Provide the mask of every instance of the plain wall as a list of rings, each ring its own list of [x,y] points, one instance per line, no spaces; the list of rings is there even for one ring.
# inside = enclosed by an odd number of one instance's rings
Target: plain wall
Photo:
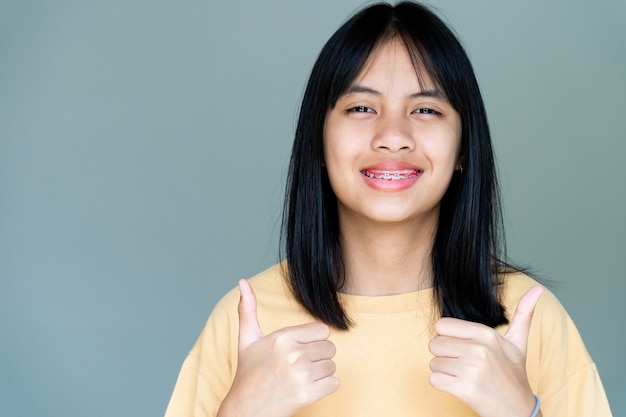
[[[0,0],[0,416],[162,416],[182,363],[217,300],[241,278],[250,276],[275,262],[285,174],[298,107],[309,70],[325,40],[363,2],[359,1],[153,0],[70,1]],[[511,258],[555,281],[554,291],[575,320],[597,364],[616,417],[626,415],[626,374],[624,325],[626,281],[622,265],[626,252],[626,190],[624,178],[626,153],[626,4],[623,0],[510,2],[445,0],[433,2],[460,35],[474,63],[488,111],[499,162]]]

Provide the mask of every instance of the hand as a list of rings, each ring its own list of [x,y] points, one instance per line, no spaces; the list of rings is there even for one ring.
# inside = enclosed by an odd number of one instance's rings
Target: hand
[[[256,297],[249,283],[245,279],[239,282],[241,296],[239,304],[239,333],[238,364],[234,381],[218,412],[218,416],[228,417],[243,416],[291,416],[304,407],[330,394],[338,388],[339,382],[333,375],[336,369],[332,358],[335,353],[335,345],[326,339],[330,336],[330,328],[325,324],[316,322],[280,329],[266,336],[261,331],[257,317]]]
[[[508,329],[504,336],[499,335],[494,329],[484,325],[452,318],[440,318],[435,325],[437,336],[430,341],[429,348],[432,354],[430,383],[434,388],[454,395],[466,404],[482,417],[511,416],[529,417],[536,403],[528,381],[525,368],[528,336],[534,309],[543,291],[542,287],[536,286],[527,291],[520,299]]]

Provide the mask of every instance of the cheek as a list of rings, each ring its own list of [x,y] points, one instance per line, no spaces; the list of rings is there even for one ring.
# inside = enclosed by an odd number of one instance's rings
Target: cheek
[[[342,130],[339,126],[331,131],[329,130],[325,132],[323,144],[323,153],[327,168],[330,165],[337,166],[341,165],[344,166],[350,163],[358,155],[362,145],[361,146],[350,131]]]
[[[461,153],[461,138],[460,129],[456,129],[453,127],[442,133],[439,140],[432,144],[434,153],[438,155],[440,160],[454,165],[457,163]]]
[[[345,168],[346,162],[339,151],[335,147],[336,144],[330,141],[325,145],[324,156],[325,167],[329,177],[332,183],[333,181]]]
[[[322,148],[323,146],[322,153],[323,160],[322,162],[324,167],[327,167],[329,163],[332,159],[333,150],[333,142],[331,137],[330,139],[327,133],[325,128],[322,143]]]
[[[452,166],[452,167],[457,163],[460,153],[460,147],[459,143],[451,138],[445,140],[433,138],[435,139],[423,144],[423,150],[429,160],[434,164],[447,169]]]
[[[338,155],[338,151],[337,149],[338,145],[336,135],[327,133],[326,129],[324,133],[323,146],[323,165],[325,168],[332,186],[334,187],[333,182],[337,175],[338,168],[338,162],[342,160]]]
[[[323,162],[326,167],[333,162],[333,157],[336,153],[337,141],[338,130],[336,124],[333,120],[332,113],[327,116],[327,120],[324,126],[322,143],[323,147]]]

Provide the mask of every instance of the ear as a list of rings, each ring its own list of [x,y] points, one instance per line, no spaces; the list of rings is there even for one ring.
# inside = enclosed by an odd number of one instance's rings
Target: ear
[[[465,158],[463,153],[462,150],[459,156],[455,165],[455,171],[459,172],[460,171],[463,169],[463,165],[465,165]]]

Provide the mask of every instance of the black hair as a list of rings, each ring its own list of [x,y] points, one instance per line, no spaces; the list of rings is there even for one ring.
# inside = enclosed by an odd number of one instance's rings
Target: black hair
[[[485,108],[471,64],[460,42],[444,22],[425,6],[403,1],[395,6],[382,3],[370,6],[357,13],[339,28],[326,43],[314,65],[302,101],[288,173],[281,239],[281,254],[286,260],[286,274],[295,297],[311,315],[339,329],[348,329],[351,323],[336,294],[344,283],[345,273],[339,237],[337,202],[323,164],[323,131],[327,113],[360,73],[372,53],[382,44],[392,39],[401,39],[411,58],[421,84],[424,72],[460,115],[462,127],[461,138],[463,173],[454,175],[441,201],[439,220],[431,253],[434,282],[434,295],[441,315],[465,319],[494,327],[507,322],[500,299],[502,273],[509,267],[504,262],[504,244],[501,240],[502,226],[495,164]]]

